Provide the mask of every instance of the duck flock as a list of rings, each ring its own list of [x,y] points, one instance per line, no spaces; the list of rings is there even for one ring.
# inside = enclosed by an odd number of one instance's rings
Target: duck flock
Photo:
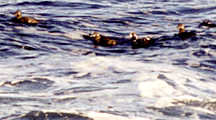
[[[133,49],[134,48],[145,48],[151,46],[153,46],[155,42],[162,38],[157,38],[150,36],[140,37],[134,32],[129,33],[129,38],[126,38],[122,37],[122,38],[110,36],[101,35],[103,34],[96,32],[94,32],[87,35],[83,35],[83,38],[86,39],[93,41],[94,46],[96,47],[100,46],[109,47],[119,45],[123,43],[129,42]],[[13,22],[25,24],[30,25],[36,25],[41,22],[40,21],[34,18],[26,16],[22,16],[22,12],[19,10],[17,10],[14,14],[15,17],[12,20]],[[184,40],[191,38],[198,36],[197,35],[196,31],[187,31],[185,30],[185,26],[183,23],[179,23],[177,26],[178,31],[179,31],[178,33],[174,35],[174,37],[178,37],[179,39]],[[203,26],[211,28],[212,27],[216,27],[216,24],[209,20],[204,20],[203,22],[199,24],[199,28]]]
[[[84,57],[77,57],[75,53],[75,57],[71,56],[76,51],[70,51],[71,49],[69,49],[69,54],[67,53],[60,52],[61,55],[52,56],[52,55],[35,58],[33,55],[24,58],[23,62],[15,66],[19,66],[19,70],[28,67],[25,71],[30,71],[31,73],[28,73],[25,72],[19,76],[24,75],[24,80],[27,79],[27,83],[22,81],[16,85],[24,86],[24,90],[21,89],[21,92],[27,90],[29,81],[33,79],[33,84],[31,82],[29,86],[36,85],[34,88],[30,88],[30,92],[24,92],[25,95],[28,96],[28,93],[30,94],[30,98],[22,101],[11,99],[14,100],[15,102],[20,103],[17,108],[20,109],[20,104],[23,104],[23,102],[27,105],[23,105],[21,107],[27,106],[25,110],[28,111],[28,100],[32,98],[32,91],[34,92],[35,88],[37,89],[38,84],[48,88],[47,90],[53,90],[53,84],[55,88],[57,86],[57,89],[54,89],[53,91],[49,91],[49,93],[55,93],[53,94],[55,96],[44,98],[38,97],[38,99],[33,101],[36,101],[36,105],[32,101],[29,101],[32,106],[44,106],[43,108],[47,107],[54,107],[55,109],[60,110],[68,107],[73,108],[74,106],[77,107],[77,105],[73,105],[73,103],[77,103],[82,106],[77,110],[93,108],[94,109],[103,110],[103,105],[99,106],[105,102],[101,100],[112,99],[110,101],[104,104],[105,107],[104,109],[111,113],[113,112],[115,114],[112,110],[116,110],[117,114],[124,114],[130,116],[130,115],[136,115],[139,116],[156,116],[158,118],[165,115],[165,119],[172,119],[173,116],[174,119],[178,117],[180,119],[184,117],[188,119],[187,117],[190,116],[189,119],[198,118],[199,116],[212,117],[202,113],[194,112],[189,109],[192,108],[198,109],[202,107],[196,107],[200,104],[204,106],[204,104],[210,106],[207,102],[201,103],[196,102],[183,103],[180,101],[175,105],[184,104],[185,106],[166,107],[166,106],[162,106],[162,108],[150,108],[149,103],[153,101],[162,102],[160,98],[168,98],[165,91],[167,90],[168,94],[173,94],[174,97],[179,95],[175,95],[181,93],[182,95],[190,96],[190,95],[205,98],[206,96],[210,96],[208,98],[214,97],[214,82],[210,82],[214,80],[211,73],[207,73],[204,71],[204,74],[196,72],[191,72],[192,71],[178,66],[178,64],[187,66],[193,66],[191,68],[200,68],[196,62],[203,62],[205,59],[201,61],[203,58],[194,60],[193,58],[187,60],[188,57],[193,57],[189,54],[190,56],[184,56],[179,52],[172,56],[173,58],[167,57],[167,54],[173,53],[173,51],[176,52],[175,50],[168,51],[165,55],[161,55],[162,52],[166,52],[167,49],[156,51],[153,51],[154,53],[148,53],[149,48],[150,50],[161,43],[165,46],[159,46],[161,49],[162,47],[172,48],[170,47],[170,42],[174,44],[174,47],[185,47],[181,44],[179,45],[179,41],[185,42],[198,38],[203,35],[198,31],[201,27],[203,28],[206,27],[206,28],[216,27],[216,24],[209,20],[204,20],[197,24],[197,30],[196,27],[191,32],[184,23],[175,23],[176,29],[174,28],[173,32],[175,29],[176,33],[168,34],[168,37],[166,36],[167,34],[161,34],[161,36],[157,35],[161,33],[156,33],[157,31],[151,34],[151,32],[144,32],[144,36],[141,34],[136,34],[135,30],[129,30],[127,32],[120,32],[120,36],[106,35],[106,33],[99,32],[100,29],[86,28],[86,33],[83,34],[80,41],[77,42],[87,41],[87,48],[89,45],[97,52],[93,47],[97,48],[97,47],[105,48],[106,51],[107,49],[112,52],[110,49],[114,49],[120,47],[120,49],[125,48],[120,46],[128,45],[126,47],[132,48],[130,52],[133,54],[119,59],[119,57],[113,56],[102,57],[88,56],[86,57],[90,53],[91,56],[92,49],[83,52]],[[24,24],[25,26],[37,27],[43,24],[43,21],[36,18],[33,18],[31,16],[22,16],[22,11],[20,10],[15,11],[13,18],[10,20],[19,26]],[[43,112],[31,112],[22,118],[25,119],[24,117],[32,115],[35,115],[36,117],[32,117],[38,119],[38,115],[45,116],[48,118],[51,116],[55,115],[54,113],[49,113],[49,112],[43,113]],[[163,95],[160,97],[160,91],[153,91],[153,93],[149,92],[148,87],[150,85],[149,88],[157,88],[158,85],[160,85],[160,81],[162,81],[162,88],[156,90],[162,90],[161,93],[166,95]],[[139,93],[146,94],[149,93],[149,96],[156,94],[156,97],[151,100],[144,96],[141,98],[138,96]],[[88,95],[90,92],[88,90],[93,91],[91,94],[95,95],[76,99],[76,94],[78,97],[80,94]],[[65,34],[64,31],[54,31],[54,33],[60,33],[55,36],[54,34],[50,34],[55,39],[60,40],[55,37],[59,35]],[[137,52],[135,49],[142,48],[138,50],[146,50],[145,55],[134,53],[134,51]],[[198,49],[192,49],[195,50],[189,53],[198,54],[197,56],[203,52],[206,52]],[[167,61],[161,64],[156,64],[161,61],[164,60],[163,57],[165,56],[166,61],[167,59],[174,60],[176,61],[168,61],[168,64],[166,64]],[[138,89],[145,88],[146,85],[147,89],[142,89],[143,91],[137,93],[138,90],[135,88],[138,83],[139,87]],[[213,65],[215,65],[214,57],[210,59],[207,57],[207,60],[211,62],[212,59]],[[67,43],[68,47],[71,48],[71,43],[73,40],[67,39],[70,42]],[[34,49],[34,47],[23,46],[26,47],[24,49],[31,50]],[[99,101],[97,104],[89,104],[89,101]],[[87,81],[87,84],[84,84],[86,82],[85,79],[91,80],[96,78],[96,80],[91,82]],[[104,92],[103,91],[108,92],[109,96],[104,98]],[[132,60],[130,59],[124,63],[124,60],[131,56]],[[26,61],[26,59],[34,59],[33,62]],[[68,31],[71,31],[71,21],[68,24],[70,26]],[[10,86],[10,82],[6,81],[5,85]],[[108,106],[110,110],[107,110],[107,104],[110,104],[111,107]],[[12,87],[17,87],[11,81]],[[54,103],[50,104],[49,100],[53,100]],[[121,100],[128,98],[128,100],[119,102]],[[210,70],[206,67],[200,69]],[[42,87],[42,90],[38,90],[38,92],[44,92]],[[163,87],[163,83],[169,83]],[[66,95],[65,99],[62,99],[62,96]],[[44,24],[44,26],[54,22],[49,22],[48,24]],[[162,104],[169,104],[169,101]],[[46,72],[44,74],[40,74],[40,72]],[[130,91],[131,89],[128,89],[131,85],[132,91]],[[167,87],[168,89],[163,90],[164,87]],[[60,116],[66,116],[65,114],[61,114]],[[75,45],[79,48],[78,50],[84,50]],[[147,58],[152,56],[156,58]],[[152,62],[147,60],[156,60]],[[211,85],[209,89],[207,89],[208,87],[205,87]],[[210,80],[208,81],[208,77],[205,76],[209,76]],[[155,57],[156,55],[161,55],[161,56]],[[69,81],[71,78],[75,80]],[[207,82],[203,86],[202,83]],[[10,66],[15,67],[10,65],[11,62],[8,63]],[[174,65],[169,65],[172,62]],[[65,84],[68,85],[65,89]],[[139,22],[135,24],[142,24]],[[47,60],[48,57],[52,59]],[[72,59],[79,58],[72,61]],[[23,112],[14,114],[21,114]],[[63,107],[62,104],[66,103]],[[87,32],[88,29],[91,32]],[[44,45],[44,42],[40,43]],[[147,64],[143,63],[147,61]],[[105,78],[107,76],[111,78]],[[119,76],[120,79],[116,79]],[[61,81],[65,79],[69,80]],[[88,84],[94,84],[92,86]],[[116,91],[120,91],[115,94]],[[75,95],[75,97],[70,96],[72,94],[72,96]],[[110,94],[114,97],[110,97]],[[204,33],[206,36],[207,32]],[[14,78],[18,77],[15,75]],[[70,38],[66,36],[63,37]],[[122,62],[122,64],[117,65]],[[33,68],[31,68],[31,63]],[[151,80],[157,78],[156,80]],[[112,80],[113,78],[117,80]],[[100,87],[100,85],[105,85]],[[3,87],[3,92],[4,92],[4,87]],[[43,101],[48,101],[48,103]],[[9,111],[4,111],[5,113]],[[125,54],[128,55],[128,52]],[[159,83],[156,81],[159,80]],[[61,85],[57,84],[62,83]],[[91,21],[91,23],[95,21]],[[63,28],[58,26],[59,28]],[[168,41],[168,45],[166,43]],[[12,61],[16,64],[16,62]],[[127,64],[131,64],[127,66]],[[36,73],[32,73],[32,71]],[[55,76],[57,76],[55,80]],[[158,92],[158,94],[154,92]],[[18,96],[22,96],[22,94]],[[15,95],[15,99],[17,99]],[[134,102],[134,104],[130,102]],[[126,35],[127,37],[123,36]],[[64,45],[63,47],[66,48]],[[26,64],[23,63],[27,62]],[[47,95],[48,97],[50,94]],[[213,107],[215,104],[212,105]],[[41,38],[44,39],[44,37]],[[66,57],[69,56],[69,58]],[[202,65],[199,66],[202,67]],[[177,93],[174,93],[176,91]]]

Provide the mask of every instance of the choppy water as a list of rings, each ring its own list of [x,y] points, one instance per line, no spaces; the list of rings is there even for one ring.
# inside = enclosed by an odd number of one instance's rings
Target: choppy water
[[[43,0],[9,0],[0,2],[0,103],[0,119],[7,120],[57,119],[85,120],[89,118],[79,117],[71,113],[82,114],[87,117],[100,120],[105,118],[111,120],[119,119],[144,120],[148,119],[163,120],[190,120],[212,120],[216,119],[216,75],[216,49],[215,32],[216,28],[207,29],[198,27],[201,21],[205,19],[215,20],[216,16],[216,1],[210,0],[153,0],[149,1],[139,0],[133,0],[129,1],[125,0],[72,0],[51,0],[47,1]],[[159,39],[155,45],[148,48],[134,49],[128,44],[124,44],[113,47],[102,47],[94,48],[92,41],[84,39],[81,35],[91,33],[97,31],[106,35],[121,37],[127,37],[130,32],[137,32],[138,35],[148,35],[166,38],[164,39]],[[10,20],[17,9],[21,9],[25,16],[31,16],[41,20],[41,23],[35,26],[31,26],[14,23]],[[178,32],[176,28],[178,23],[184,23],[188,30],[194,30],[199,32],[195,39],[181,40],[171,37]]]

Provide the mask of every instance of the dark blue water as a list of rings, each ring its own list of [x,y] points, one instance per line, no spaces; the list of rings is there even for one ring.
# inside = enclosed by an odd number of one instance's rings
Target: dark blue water
[[[128,0],[96,0],[92,1],[88,0],[61,0],[63,1],[52,0],[48,1],[42,0],[33,1],[29,0],[11,0],[0,2],[0,104],[0,119],[7,120],[60,120],[64,119],[77,120],[85,120],[90,119],[99,120],[103,119],[114,120],[120,119],[125,120],[187,120],[191,119],[212,120],[216,119],[215,99],[216,87],[216,32],[216,28],[208,28],[198,27],[203,20],[208,19],[216,22],[216,1],[206,0],[192,1],[180,0],[154,0],[150,1],[136,0],[126,1]],[[122,38],[127,38],[130,32],[135,32],[141,36],[151,36],[157,39],[154,45],[147,48],[133,49],[129,43],[122,44],[111,47],[104,47],[100,46],[95,48],[92,41],[81,37],[83,36],[96,31],[104,35]],[[30,16],[36,18],[41,22],[37,25],[26,25],[12,22],[13,14],[17,9],[22,10],[24,16]],[[174,36],[178,31],[176,27],[179,23],[184,23],[187,30],[192,30],[197,32],[197,36],[186,40],[182,40]]]

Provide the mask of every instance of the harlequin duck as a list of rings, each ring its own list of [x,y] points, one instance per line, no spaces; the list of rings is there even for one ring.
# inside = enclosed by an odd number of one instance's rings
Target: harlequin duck
[[[178,24],[177,29],[178,27],[179,32],[178,35],[181,39],[186,39],[196,36],[196,35],[195,31],[185,31],[185,27],[184,24],[180,24],[182,23]]]
[[[131,32],[129,35],[131,42],[133,48],[143,48],[148,47],[154,43],[154,40],[150,37],[149,36],[141,38],[138,38],[137,34],[135,32]]]
[[[94,45],[109,46],[113,46],[117,45],[117,41],[112,39],[112,38],[105,36],[104,36],[97,32],[95,32],[91,34],[90,33],[89,37],[92,41],[93,40]]]
[[[39,22],[39,21],[33,18],[29,17],[24,17],[26,16],[23,17],[21,12],[22,11],[18,10],[14,13],[15,17],[13,20],[16,22],[27,24],[38,24]]]
[[[204,20],[203,22],[199,24],[199,27],[205,26],[206,27],[213,28],[211,27],[216,27],[216,24],[209,20]]]

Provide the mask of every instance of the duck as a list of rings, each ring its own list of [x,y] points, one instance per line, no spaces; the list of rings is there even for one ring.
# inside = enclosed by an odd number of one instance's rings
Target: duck
[[[113,46],[117,45],[117,41],[113,39],[110,37],[102,35],[101,34],[97,32],[93,32],[93,33],[89,35],[89,37],[92,41],[93,40],[94,45],[95,45],[98,46],[96,45],[107,46]]]
[[[38,24],[39,22],[39,21],[31,17],[24,16],[23,18],[22,13],[20,10],[17,10],[14,14],[15,18],[13,20],[16,22],[27,24]]]
[[[211,28],[216,27],[216,24],[211,21],[207,19],[205,20],[201,23],[200,22],[199,27],[202,27],[203,26]]]
[[[137,34],[135,32],[131,32],[129,35],[132,46],[132,48],[143,48],[148,47],[154,43],[154,39],[153,41],[152,37],[147,36],[145,37],[139,38]]]
[[[196,35],[195,31],[185,31],[185,25],[181,23],[180,24],[179,23],[177,27],[179,31],[179,33],[177,35],[182,39],[184,40],[192,37],[196,36]]]

